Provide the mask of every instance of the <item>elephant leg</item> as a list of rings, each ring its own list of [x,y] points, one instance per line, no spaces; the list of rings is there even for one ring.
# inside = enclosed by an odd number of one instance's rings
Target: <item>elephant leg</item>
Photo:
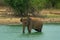
[[[39,32],[43,31],[42,30],[43,24],[42,25],[41,23],[40,28],[36,29],[35,30]]]
[[[40,27],[40,32],[42,32],[43,23]]]
[[[25,33],[25,25],[23,25],[23,33]]]
[[[38,32],[41,32],[41,29],[34,29]]]
[[[42,31],[42,27],[34,30],[38,31],[36,32],[41,32]]]
[[[32,28],[28,27],[28,32],[31,33],[31,29]]]
[[[32,23],[30,23],[27,27],[29,33],[31,33],[32,25]]]

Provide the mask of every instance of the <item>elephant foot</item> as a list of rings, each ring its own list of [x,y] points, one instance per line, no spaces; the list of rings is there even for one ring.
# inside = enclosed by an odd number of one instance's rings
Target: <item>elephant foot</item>
[[[29,29],[28,31],[29,35],[31,32]]]

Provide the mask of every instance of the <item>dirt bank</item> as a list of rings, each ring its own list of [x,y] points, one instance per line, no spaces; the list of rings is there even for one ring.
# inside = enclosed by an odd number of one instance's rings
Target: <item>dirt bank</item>
[[[21,21],[20,23],[20,18],[0,18],[0,24],[7,24],[11,25],[9,24],[14,25],[12,24],[16,25],[14,24],[18,25],[19,24],[20,26]],[[45,23],[60,23],[60,18],[41,18],[38,20],[41,20]]]
[[[20,18],[0,18],[0,24],[20,24]]]

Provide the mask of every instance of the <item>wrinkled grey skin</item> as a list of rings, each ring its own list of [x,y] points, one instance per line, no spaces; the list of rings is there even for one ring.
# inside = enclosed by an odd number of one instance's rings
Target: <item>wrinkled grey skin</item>
[[[21,21],[23,25],[23,33],[25,33],[25,27],[27,27],[29,33],[31,33],[32,28],[33,29],[37,31],[37,32],[41,32],[42,31],[42,27],[43,25],[42,21],[35,20],[30,18],[29,19],[25,18],[23,18],[19,21]]]

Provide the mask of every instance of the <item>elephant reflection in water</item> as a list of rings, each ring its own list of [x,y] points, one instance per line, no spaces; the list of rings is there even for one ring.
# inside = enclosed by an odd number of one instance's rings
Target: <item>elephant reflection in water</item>
[[[21,21],[23,25],[23,33],[25,33],[25,27],[27,27],[29,33],[31,33],[32,28],[33,29],[37,31],[37,32],[41,32],[42,31],[43,23],[40,19],[39,21],[39,18],[29,17],[29,19],[27,18],[23,18],[19,21]]]

